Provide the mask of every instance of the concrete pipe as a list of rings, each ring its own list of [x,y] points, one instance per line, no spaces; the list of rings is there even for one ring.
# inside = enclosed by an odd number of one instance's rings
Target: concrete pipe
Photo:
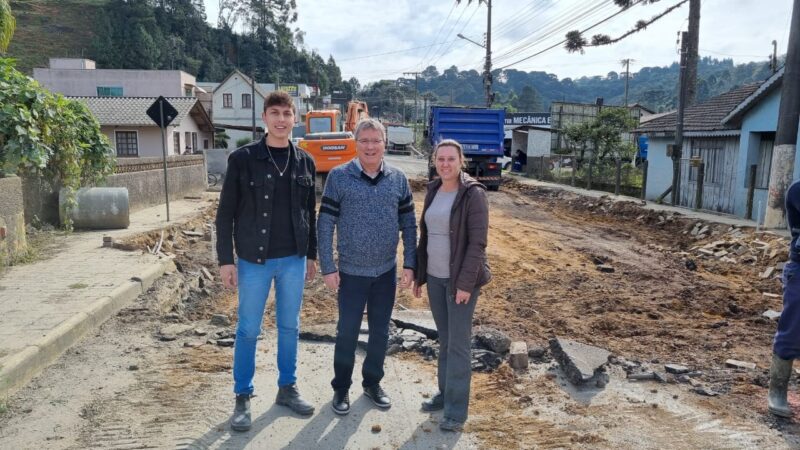
[[[121,187],[94,187],[80,189],[75,193],[76,206],[69,212],[69,216],[72,220],[74,228],[93,229],[108,229],[127,228],[130,223],[129,196],[127,188]],[[59,196],[59,208],[62,220],[65,213],[66,189],[61,189]]]

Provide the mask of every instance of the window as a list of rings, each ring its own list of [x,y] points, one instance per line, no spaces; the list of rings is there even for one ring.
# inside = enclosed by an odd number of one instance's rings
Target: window
[[[760,189],[768,189],[771,166],[774,143],[775,135],[774,133],[767,133],[762,134],[758,152],[758,157],[756,173],[755,188]]]
[[[203,148],[205,149],[209,149],[210,142],[209,139],[204,139],[203,142]]]
[[[243,93],[242,96],[242,109],[250,109],[252,108],[251,95],[252,94]]]
[[[327,132],[331,132],[332,130],[331,118],[325,117],[316,117],[309,120],[310,129],[307,133]]]
[[[180,154],[181,149],[180,144],[180,132],[173,132],[173,150],[175,154]]]
[[[223,108],[232,108],[232,94],[226,93],[224,94],[223,95]]]
[[[138,137],[136,131],[116,131],[115,134],[116,147],[117,157],[138,157]]]
[[[184,96],[187,97],[192,97],[193,95],[193,90],[192,86],[188,85],[187,84],[184,88]]]
[[[123,87],[119,87],[97,86],[97,96],[104,97],[123,97]]]
[[[725,155],[722,147],[723,143],[717,140],[710,139],[706,140],[694,139],[692,142],[691,156],[695,158],[700,157],[705,165],[704,170],[704,185],[715,184],[721,184],[723,177]],[[689,181],[697,182],[698,167],[691,167],[689,173]]]
[[[195,153],[198,149],[198,136],[196,132],[192,132],[191,136],[192,142],[192,153]]]

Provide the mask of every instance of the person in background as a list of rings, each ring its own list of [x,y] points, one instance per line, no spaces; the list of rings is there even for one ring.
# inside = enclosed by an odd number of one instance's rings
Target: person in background
[[[782,275],[783,287],[783,309],[778,324],[778,328],[774,337],[768,396],[768,408],[771,413],[778,416],[788,418],[793,417],[788,401],[788,387],[792,372],[793,360],[800,357],[800,243],[798,239],[800,235],[800,181],[796,181],[788,188],[785,205],[787,222],[791,235],[791,241],[789,249],[789,261],[785,264]]]
[[[415,297],[420,298],[422,286],[427,284],[428,298],[439,335],[438,380],[438,393],[422,404],[422,409],[429,412],[444,410],[444,418],[439,427],[447,431],[461,431],[467,419],[471,376],[471,361],[470,346],[473,316],[481,287],[492,279],[485,253],[489,225],[488,204],[484,186],[462,171],[465,161],[461,145],[456,140],[446,139],[437,144],[432,158],[440,178],[429,183],[420,222],[420,237],[417,249],[417,272],[413,288]]]

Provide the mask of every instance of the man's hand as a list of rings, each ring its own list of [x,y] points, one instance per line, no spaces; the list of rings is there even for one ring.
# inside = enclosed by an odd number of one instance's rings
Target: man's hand
[[[323,276],[324,282],[327,287],[332,290],[338,290],[340,282],[339,273],[334,271],[333,273],[327,274]]]
[[[236,267],[234,264],[228,264],[220,266],[220,274],[224,287],[230,289],[235,289],[238,284],[238,279]]]
[[[402,289],[406,289],[412,286],[412,282],[414,281],[414,269],[404,268],[401,280],[398,286]]]
[[[465,304],[469,302],[471,294],[469,292],[461,290],[462,289],[457,289],[456,295],[455,298],[455,303],[458,304]]]
[[[416,280],[415,282],[414,280],[412,289],[414,297],[417,298],[421,298],[421,293],[422,289],[421,285],[418,284]]]
[[[316,262],[315,260],[307,259],[306,264],[306,275],[305,279],[307,282],[311,282],[314,278],[316,274]]]

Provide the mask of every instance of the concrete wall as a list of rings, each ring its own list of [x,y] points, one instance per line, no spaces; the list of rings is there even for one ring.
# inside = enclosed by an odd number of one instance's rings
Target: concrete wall
[[[527,155],[535,157],[542,156],[549,156],[551,149],[551,132],[542,130],[533,129],[529,129],[527,139]]]
[[[26,243],[25,224],[21,179],[14,176],[0,178],[0,267],[5,266],[26,251],[27,247]]]
[[[131,211],[165,203],[163,163],[161,158],[139,158],[135,160],[120,160],[116,173],[108,177],[102,186],[127,188],[129,192],[129,201]],[[170,200],[181,199],[188,195],[199,195],[207,189],[207,175],[203,155],[198,155],[168,157],[168,172],[169,194]],[[137,171],[131,172],[124,172],[129,169]]]
[[[188,84],[195,84],[195,77],[179,70],[128,70],[106,69],[62,69],[34,68],[34,78],[48,90],[70,96],[84,96],[97,97],[97,86],[114,87],[123,87],[123,96],[130,97],[156,97],[160,95],[168,97],[185,97],[184,86]]]
[[[206,165],[208,173],[218,174],[222,174],[226,173],[227,167],[227,159],[231,152],[236,149],[229,148],[227,149],[215,149],[205,150],[204,152],[206,160]]]
[[[119,158],[117,164],[116,173],[109,176],[100,186],[115,187],[124,187],[128,189],[130,209],[133,211],[165,202],[163,166],[162,158]],[[203,155],[168,156],[168,176],[170,199],[180,199],[188,195],[198,195],[207,189],[207,176]],[[23,188],[25,221],[29,223],[35,219],[56,225],[59,225],[58,194],[59,186],[52,186],[49,181],[36,178],[27,178],[22,180]],[[0,205],[4,196],[0,190]]]
[[[112,147],[116,149],[115,131],[136,131],[138,136],[139,154],[140,159],[149,157],[162,158],[162,139],[160,129],[155,126],[140,127],[132,126],[102,126],[101,130],[108,137]],[[187,117],[179,126],[173,127],[167,127],[166,133],[167,155],[172,156],[186,152],[185,132],[194,132],[198,134],[197,145],[197,152],[202,151],[203,147],[203,140],[208,138],[210,146],[213,146],[213,136],[207,132],[201,131],[196,122]],[[173,133],[180,132],[180,148],[177,152],[174,145],[174,138]]]

